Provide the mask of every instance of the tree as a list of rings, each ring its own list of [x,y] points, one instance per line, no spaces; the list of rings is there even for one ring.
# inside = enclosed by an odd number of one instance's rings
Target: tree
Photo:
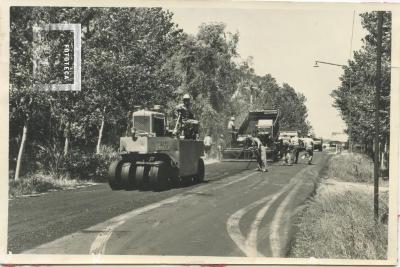
[[[364,46],[358,51],[354,52],[353,60],[349,61],[348,66],[344,67],[344,73],[341,77],[341,85],[336,89],[331,94],[334,99],[334,106],[340,111],[341,115],[348,127],[351,127],[352,137],[355,142],[364,146],[368,154],[372,156],[373,151],[372,147],[374,132],[374,101],[376,73],[376,64],[377,12],[361,13],[362,25],[367,31],[367,35],[363,39]],[[391,12],[384,12],[383,37],[382,74],[382,86],[380,108],[380,142],[383,149],[388,146],[390,131],[390,91],[391,33]]]
[[[32,58],[33,54],[32,45],[33,40],[32,29],[34,25],[32,18],[36,17],[40,19],[40,14],[41,8],[38,9],[38,12],[32,12],[26,9],[15,7],[10,8],[10,14],[13,20],[10,26],[10,92],[9,96],[10,112],[9,116],[10,120],[10,134],[16,142],[10,142],[19,146],[17,156],[14,180],[19,180],[29,129],[33,126],[30,122],[40,115],[43,111],[42,107],[45,106],[43,93],[33,88],[34,83],[32,69]],[[18,135],[21,137],[15,139]]]
[[[86,97],[92,108],[89,112],[97,111],[99,124],[98,149],[100,144],[105,122],[115,122],[132,110],[135,105],[140,105],[144,107],[151,107],[155,104],[164,103],[172,98],[176,83],[173,76],[168,75],[168,68],[164,67],[168,62],[171,55],[175,50],[180,40],[181,30],[171,21],[172,14],[159,8],[111,8],[101,10],[101,14],[92,23],[92,33],[84,51],[86,55],[84,64],[85,68],[85,81]]]
[[[238,55],[237,53],[238,33],[233,34],[225,31],[225,25],[222,23],[201,24],[198,32],[195,36],[184,34],[178,50],[172,58],[170,66],[178,79],[179,85],[175,91],[176,99],[187,91],[193,98],[193,109],[196,117],[201,120],[201,133],[211,131],[215,134],[223,132],[226,118],[231,114],[231,98],[236,90],[238,81],[236,64],[234,60]]]
[[[16,128],[22,129],[22,138],[15,139],[20,147],[18,159],[22,159],[28,131],[32,142],[39,141],[57,147],[62,138],[64,154],[67,154],[71,143],[91,145],[96,134],[93,130],[97,129],[97,142],[96,149],[98,153],[106,123],[118,125],[117,129],[123,129],[127,111],[132,110],[134,105],[141,104],[145,107],[167,102],[173,97],[177,81],[166,66],[180,41],[181,30],[172,22],[172,14],[160,8],[87,8],[29,7],[12,7],[11,33],[10,104],[10,117],[11,141],[16,134]],[[48,24],[52,23],[82,23],[82,92],[41,92],[33,89],[32,72],[32,56],[35,52],[37,57],[45,56],[48,50],[55,50],[60,44],[60,39],[46,40],[47,45],[36,45],[34,51],[32,30],[35,25]],[[50,79],[60,70],[52,67],[60,60],[57,56],[48,61],[50,67],[36,73],[36,78],[40,78],[42,82],[58,82]],[[40,116],[41,120],[35,119]],[[29,123],[34,119],[34,123]]]
[[[238,118],[238,121],[241,122],[250,110],[277,109],[280,111],[279,123],[280,121],[280,128],[288,130],[298,130],[301,134],[305,135],[311,130],[311,126],[307,118],[307,109],[305,104],[306,100],[305,96],[300,93],[296,93],[295,89],[288,84],[284,83],[282,87],[279,86],[274,78],[269,74],[262,76],[256,75],[252,67],[251,59],[243,62],[239,69],[241,79],[238,86],[238,90],[235,94],[234,100]]]
[[[288,118],[284,115],[282,119],[286,124],[300,127],[305,123],[306,109],[302,106],[306,98],[295,93],[293,87],[290,91],[280,87],[271,75],[257,76],[251,66],[251,59],[240,63],[237,48],[240,34],[227,32],[224,23],[201,24],[196,35],[185,34],[173,21],[173,13],[159,8],[86,8],[64,7],[11,7],[10,126],[10,153],[18,159],[16,177],[20,174],[21,163],[26,146],[34,157],[39,146],[50,147],[59,154],[67,155],[72,145],[74,149],[100,152],[101,143],[113,144],[126,130],[127,116],[138,104],[143,108],[151,108],[156,104],[162,104],[167,113],[172,111],[183,93],[189,92],[194,99],[193,109],[197,118],[202,122],[201,133],[212,131],[214,135],[225,132],[228,118],[233,115],[244,117],[251,108],[283,108],[290,110],[297,108],[301,113],[298,117]],[[42,36],[41,43],[33,44],[33,27],[52,23],[80,23],[82,27],[82,80],[80,92],[42,92],[34,88],[35,81],[43,83],[59,83],[63,68],[57,68],[63,58],[58,52],[65,42],[71,42],[73,36],[67,32],[50,32]],[[286,95],[292,100],[292,105],[283,107],[277,105],[278,98]],[[33,76],[32,69],[34,64],[40,67]],[[32,62],[31,58],[39,58],[38,62]]]
[[[295,130],[299,131],[303,136],[310,132],[311,128],[310,124],[307,120],[307,109],[305,104],[306,98],[303,94],[295,92],[294,88],[284,82],[282,89],[277,93],[275,100],[276,106],[280,111],[281,113],[280,125],[282,129]]]

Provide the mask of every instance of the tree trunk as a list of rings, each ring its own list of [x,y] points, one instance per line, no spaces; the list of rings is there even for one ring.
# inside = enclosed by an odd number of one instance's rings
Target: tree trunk
[[[26,138],[28,129],[27,122],[24,125],[23,130],[21,142],[17,159],[17,161],[15,173],[14,180],[19,180],[20,173],[22,160],[25,147],[26,142]]]
[[[105,120],[104,115],[103,115],[101,123],[101,126],[99,132],[98,140],[96,148],[96,154],[100,154],[100,149],[101,143],[103,132]]]
[[[65,138],[64,147],[64,155],[65,157],[68,153],[69,149],[69,138],[68,134]]]
[[[69,150],[69,123],[67,123],[65,131],[65,136],[64,151],[64,156],[66,156],[68,154]]]

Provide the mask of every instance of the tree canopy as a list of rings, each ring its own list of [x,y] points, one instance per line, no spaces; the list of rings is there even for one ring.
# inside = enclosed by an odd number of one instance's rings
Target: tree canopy
[[[363,47],[359,51],[355,51],[353,57],[344,68],[344,74],[340,77],[341,85],[336,89],[331,94],[334,99],[334,105],[340,112],[342,117],[347,125],[348,133],[350,128],[353,141],[362,145],[366,145],[368,150],[372,153],[372,145],[375,132],[374,124],[375,116],[374,117],[375,105],[374,100],[376,88],[377,32],[377,12],[361,13],[362,25],[368,32],[363,41]],[[382,73],[380,99],[380,125],[379,132],[382,146],[387,145],[389,141],[390,127],[390,97],[391,33],[391,12],[384,12],[382,46],[383,46],[382,61]]]
[[[282,127],[307,133],[311,128],[307,118],[306,97],[287,84],[279,85],[270,74],[257,75],[252,67],[251,59],[243,60],[238,53],[239,33],[227,33],[225,24],[218,22],[200,25],[196,35],[187,34],[174,21],[172,12],[161,8],[105,8],[45,7],[11,7],[10,74],[10,158],[14,159],[21,144],[22,128],[26,129],[28,153],[34,154],[37,145],[63,149],[67,155],[70,147],[78,147],[94,151],[95,143],[116,146],[119,136],[123,135],[126,128],[127,114],[137,106],[150,108],[156,104],[161,104],[165,112],[170,113],[185,92],[193,97],[193,107],[196,117],[200,120],[202,136],[208,131],[214,136],[224,133],[230,116],[236,116],[239,120],[244,118],[251,109],[280,109]],[[33,43],[33,27],[52,23],[80,23],[82,27],[82,84],[80,92],[43,92],[34,88],[32,59],[46,56],[46,49],[57,51],[61,45],[58,39],[46,39],[48,46]],[[60,69],[54,68],[61,59],[57,52],[46,73],[35,73],[42,78],[50,79],[60,73]],[[71,37],[65,35],[64,41]]]

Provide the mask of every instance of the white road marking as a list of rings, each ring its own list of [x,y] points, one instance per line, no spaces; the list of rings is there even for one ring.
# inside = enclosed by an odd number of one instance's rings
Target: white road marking
[[[257,250],[258,243],[257,238],[259,227],[265,215],[276,200],[284,193],[291,190],[284,200],[279,206],[274,216],[273,221],[270,226],[270,231],[272,238],[270,236],[270,243],[273,256],[279,256],[281,248],[280,245],[281,240],[279,234],[279,228],[286,208],[302,183],[296,179],[298,176],[303,175],[306,171],[310,171],[310,167],[306,167],[290,179],[288,184],[276,193],[272,195],[264,197],[237,211],[228,218],[227,223],[227,232],[239,249],[248,257],[265,256]],[[246,239],[241,231],[239,225],[241,218],[250,211],[265,202],[265,206],[260,209],[251,225],[249,233]]]
[[[92,254],[104,254],[105,252],[106,245],[114,230],[119,226],[123,224],[128,220],[134,217],[144,213],[166,205],[175,203],[184,199],[192,197],[194,193],[204,193],[205,191],[210,189],[215,190],[226,187],[235,183],[237,183],[246,179],[257,173],[258,172],[253,172],[247,175],[233,180],[227,183],[225,183],[215,186],[213,184],[209,184],[201,186],[189,191],[181,193],[169,198],[143,207],[121,215],[117,216],[102,223],[108,225],[101,230],[99,230],[103,233],[98,234],[92,244],[89,253]]]
[[[297,183],[291,191],[285,198],[279,206],[276,211],[272,223],[271,221],[270,230],[270,239],[269,237],[271,252],[272,250],[272,257],[279,257],[281,252],[281,242],[282,244],[281,237],[280,228],[284,225],[285,228],[287,228],[287,223],[283,222],[283,216],[290,202],[298,190],[301,185],[301,183]]]
[[[279,191],[273,195],[270,195],[260,199],[241,209],[240,209],[230,216],[227,221],[227,231],[229,235],[238,247],[245,255],[249,257],[260,256],[265,256],[257,250],[257,236],[258,228],[264,216],[270,207],[277,198],[283,193],[289,190],[292,184],[288,184]],[[258,212],[256,217],[251,226],[249,234],[246,239],[240,229],[239,223],[241,219],[244,215],[250,211],[263,203],[267,204]]]
[[[246,241],[245,237],[241,231],[239,225],[241,219],[246,213],[265,202],[269,200],[269,199],[273,197],[270,195],[250,204],[250,205],[247,206],[237,211],[228,218],[227,223],[226,225],[228,234],[240,250],[247,256],[251,255],[253,249],[251,248],[246,247]]]
[[[303,184],[302,181],[297,181],[293,188],[285,198],[278,207],[275,213],[272,221],[270,225],[270,235],[269,240],[272,253],[272,257],[279,257],[281,252],[282,237],[280,234],[280,228],[283,227],[287,230],[288,224],[283,221],[283,216],[286,211],[289,204],[297,192],[300,186]],[[316,170],[311,168],[310,165],[299,172],[296,176],[304,175],[305,172],[308,172],[312,176],[316,176],[317,174]],[[282,234],[285,236],[286,232]]]
[[[245,245],[247,249],[250,253],[248,256],[252,257],[263,256],[258,250],[257,247],[257,238],[259,227],[265,215],[270,208],[273,203],[284,193],[290,190],[291,184],[286,185],[281,191],[273,195],[273,197],[266,203],[264,207],[259,210],[254,221],[253,222],[250,228],[250,231],[247,238]]]

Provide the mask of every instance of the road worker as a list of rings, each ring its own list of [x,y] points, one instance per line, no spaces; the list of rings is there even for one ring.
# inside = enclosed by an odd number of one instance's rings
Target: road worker
[[[298,160],[300,149],[300,140],[298,136],[296,135],[290,139],[290,140],[292,147],[292,159],[295,164],[299,163],[298,162]]]
[[[218,151],[218,160],[221,161],[223,157],[223,152],[225,148],[225,141],[224,136],[225,135],[221,134],[218,139],[217,141]]]
[[[182,103],[177,106],[176,110],[178,117],[176,125],[173,134],[181,136],[184,136],[185,139],[196,139],[198,134],[198,121],[194,119],[194,115],[191,109],[191,99],[190,95],[186,93],[182,98]]]
[[[314,146],[314,142],[311,134],[308,134],[306,138],[303,139],[303,141],[306,151],[308,158],[308,164],[311,165],[312,163],[313,154]]]
[[[284,165],[292,166],[291,165],[291,142],[290,138],[283,138],[282,143],[283,155]]]
[[[231,133],[231,143],[230,141],[231,146],[235,144],[236,140],[236,131],[235,122],[235,118],[233,115],[230,119],[230,121],[228,123],[228,127],[227,127],[229,132]]]
[[[209,159],[210,157],[211,150],[212,144],[213,143],[212,138],[209,132],[208,132],[203,141],[204,145],[205,159]]]
[[[191,99],[190,95],[186,93],[182,98],[182,103],[179,104],[176,109],[181,116],[181,120],[195,119],[193,113],[191,109]]]
[[[338,142],[336,145],[336,154],[341,154],[343,149],[343,146],[341,142]]]
[[[262,144],[261,140],[257,137],[255,133],[254,132],[253,136],[249,136],[249,137],[251,141],[253,155],[256,157],[258,163],[258,167],[257,170],[264,172],[265,172],[269,171],[267,170],[266,151],[266,147]]]

